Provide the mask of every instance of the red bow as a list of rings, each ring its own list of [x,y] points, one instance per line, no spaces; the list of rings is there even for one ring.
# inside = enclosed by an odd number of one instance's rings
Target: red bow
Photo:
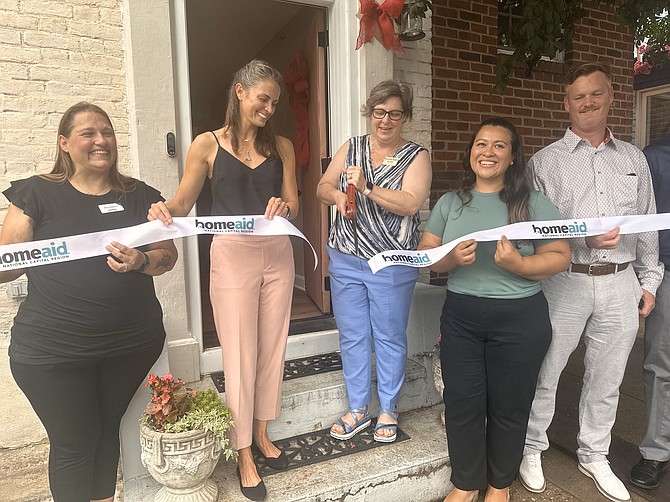
[[[302,52],[298,50],[291,61],[288,69],[284,75],[284,82],[289,94],[289,101],[295,117],[296,133],[295,151],[296,153],[296,165],[308,165],[310,156],[309,145],[309,133],[308,129],[309,125],[308,115],[309,95],[309,68],[307,59]]]
[[[377,4],[376,0],[360,0],[360,9],[359,13],[360,21],[360,30],[356,45],[357,51],[362,45],[371,41],[373,36],[376,36],[387,50],[392,49],[399,52],[404,52],[394,28],[393,20],[399,18],[403,10],[404,4],[404,0],[386,0],[381,4]],[[375,20],[381,32],[381,40],[376,32]]]

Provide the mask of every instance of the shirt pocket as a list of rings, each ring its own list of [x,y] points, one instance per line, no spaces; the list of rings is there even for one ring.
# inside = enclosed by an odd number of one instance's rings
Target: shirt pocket
[[[616,175],[611,178],[612,185],[610,193],[612,194],[614,206],[621,209],[623,212],[622,214],[637,214],[638,186],[638,177],[635,175]]]

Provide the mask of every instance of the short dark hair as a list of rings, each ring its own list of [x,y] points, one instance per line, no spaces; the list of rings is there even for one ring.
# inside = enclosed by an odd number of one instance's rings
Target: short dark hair
[[[369,118],[372,114],[374,108],[388,99],[392,97],[397,97],[401,100],[403,108],[404,116],[410,122],[412,118],[413,106],[413,91],[409,84],[393,80],[384,80],[378,84],[372,89],[366,102],[361,108],[362,115]]]
[[[608,82],[611,86],[612,78],[612,73],[611,68],[607,63],[591,62],[589,63],[582,63],[574,65],[569,69],[564,78],[564,84],[567,86],[573,84],[577,78],[590,75],[596,72],[600,72],[604,74]]]

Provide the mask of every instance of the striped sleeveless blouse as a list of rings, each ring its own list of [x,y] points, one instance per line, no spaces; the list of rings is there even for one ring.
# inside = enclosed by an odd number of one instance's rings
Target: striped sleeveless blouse
[[[419,229],[420,217],[418,212],[411,216],[400,216],[386,210],[366,197],[356,192],[356,229],[354,223],[337,212],[336,217],[329,236],[328,245],[341,252],[368,259],[380,252],[396,249],[411,250],[416,249],[420,239]],[[394,190],[402,189],[403,176],[409,165],[424,148],[413,142],[408,142],[398,149],[394,155],[398,160],[397,165],[382,164],[373,168],[371,158],[369,135],[350,138],[345,166],[362,166],[364,178],[379,187]],[[338,186],[339,190],[346,191],[346,173],[341,174]],[[354,232],[357,234],[358,250],[355,245]]]

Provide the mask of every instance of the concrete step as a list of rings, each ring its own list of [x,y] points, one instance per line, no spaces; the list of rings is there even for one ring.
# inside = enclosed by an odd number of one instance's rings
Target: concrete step
[[[319,430],[328,427],[348,409],[346,389],[341,371],[334,371],[304,378],[299,378],[284,382],[282,412],[279,418],[270,424],[269,431],[272,438],[285,438],[308,432]],[[399,410],[403,412],[435,404],[441,399],[432,382],[432,368],[430,371],[418,362],[408,360],[404,384],[401,391]],[[379,408],[376,386],[376,374],[373,366],[372,389],[373,400],[370,404],[370,412],[374,416]]]
[[[410,440],[382,446],[315,464],[264,477],[268,493],[267,502],[328,502],[332,501],[399,502],[431,502],[443,499],[452,487],[449,481],[450,469],[445,433],[440,417],[442,406],[437,405],[400,414],[400,427],[410,436]],[[236,463],[221,460],[212,477],[219,487],[218,502],[244,502],[248,500],[241,494],[235,473]],[[150,478],[141,478],[125,484],[125,502],[150,502],[160,487]]]
[[[342,371],[332,371],[285,381],[283,385],[282,406],[281,415],[269,424],[269,435],[274,439],[282,439],[328,427],[348,409],[348,401]],[[404,384],[401,391],[398,411],[403,412],[436,404],[441,401],[441,396],[437,391],[433,383],[432,359],[428,358],[416,358],[416,361],[408,359]],[[376,386],[376,372],[373,364],[372,377],[372,391],[373,399],[370,405],[370,412],[375,417],[379,407]],[[188,386],[198,390],[214,387],[210,377],[206,376],[202,381]],[[221,397],[225,402],[225,392]]]

